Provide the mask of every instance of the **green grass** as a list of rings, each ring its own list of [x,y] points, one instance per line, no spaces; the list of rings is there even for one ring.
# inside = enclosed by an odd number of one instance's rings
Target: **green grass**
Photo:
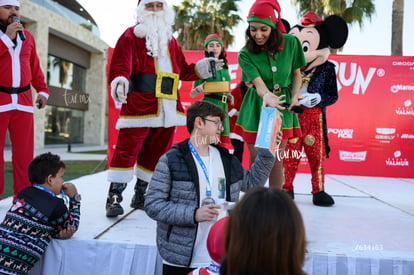
[[[63,177],[66,182],[83,176],[99,172],[106,170],[107,164],[106,160],[103,161],[91,160],[89,161],[64,161],[66,167],[65,172]],[[13,183],[12,170],[12,166],[11,162],[5,162],[4,169],[5,184],[3,193],[0,198],[5,198],[13,195],[13,189],[12,185]],[[81,153],[86,153],[85,151]]]

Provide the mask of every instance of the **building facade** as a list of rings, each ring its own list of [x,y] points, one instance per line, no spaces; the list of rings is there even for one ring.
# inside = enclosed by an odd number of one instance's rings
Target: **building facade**
[[[38,149],[50,144],[83,144],[104,145],[106,141],[107,110],[106,51],[108,46],[99,36],[99,30],[93,19],[77,1],[53,0],[21,0],[21,21],[26,29],[30,31],[34,36],[42,70],[43,70],[50,92],[50,96],[46,108],[40,110],[36,108],[34,114],[35,148]]]

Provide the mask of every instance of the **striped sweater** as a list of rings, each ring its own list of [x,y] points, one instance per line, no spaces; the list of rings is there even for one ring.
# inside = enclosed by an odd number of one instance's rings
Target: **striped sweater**
[[[30,186],[23,189],[16,198],[0,226],[0,274],[27,274],[44,253],[52,237],[57,239],[59,231],[67,227],[69,224],[78,229],[80,217],[80,203],[70,200],[69,211],[63,200],[33,186]]]

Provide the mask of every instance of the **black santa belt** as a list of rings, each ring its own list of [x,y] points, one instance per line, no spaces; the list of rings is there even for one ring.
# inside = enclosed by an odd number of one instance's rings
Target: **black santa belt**
[[[129,88],[129,92],[147,92],[154,93],[157,98],[177,99],[179,76],[178,74],[163,72],[158,71],[157,74],[146,74],[144,73],[131,75],[130,78]]]
[[[10,94],[17,94],[23,92],[24,92],[30,89],[30,84],[27,85],[23,87],[8,87],[0,86],[0,91],[3,92]]]
[[[215,99],[221,101],[223,103],[227,103],[228,96],[227,95],[223,95],[209,94],[205,94],[204,97]]]

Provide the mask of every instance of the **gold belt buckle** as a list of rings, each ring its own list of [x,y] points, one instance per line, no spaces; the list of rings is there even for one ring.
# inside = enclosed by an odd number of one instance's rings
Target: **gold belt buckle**
[[[158,98],[174,99],[175,100],[177,99],[177,95],[179,78],[178,74],[170,73],[159,71],[157,71],[156,83],[155,92],[155,96]],[[169,78],[173,81],[171,94],[169,94],[163,93],[162,88],[162,83],[164,78]]]
[[[227,95],[223,95],[222,98],[221,102],[225,104],[226,102],[227,104],[227,99],[228,99]]]
[[[282,88],[278,88],[280,89],[273,89],[273,94],[278,94],[282,92]]]

